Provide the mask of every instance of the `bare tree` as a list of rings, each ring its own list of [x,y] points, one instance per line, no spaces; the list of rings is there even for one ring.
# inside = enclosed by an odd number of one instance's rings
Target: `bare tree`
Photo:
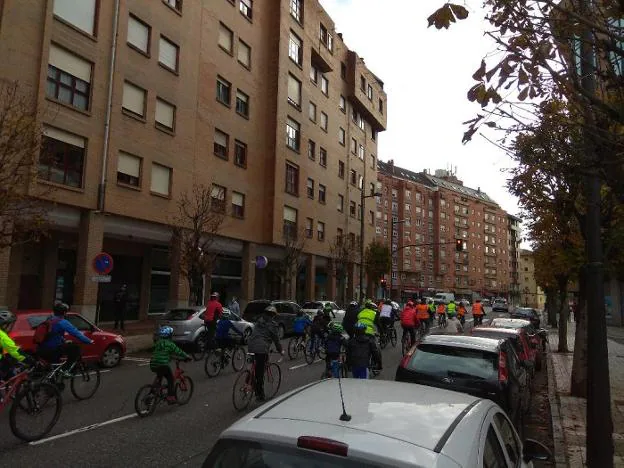
[[[292,290],[293,285],[292,280],[293,276],[297,275],[303,264],[304,260],[302,253],[306,243],[306,238],[304,230],[285,230],[283,234],[284,255],[276,270],[276,273],[280,280],[280,294],[283,299],[295,299],[288,296],[293,295]]]
[[[330,257],[333,262],[336,274],[336,278],[338,282],[339,298],[342,304],[347,304],[347,299],[346,295],[347,291],[347,281],[348,273],[359,257],[359,247],[357,243],[354,239],[341,236],[336,236],[330,244]]]
[[[16,82],[1,81],[0,86],[0,250],[16,244],[39,239],[46,231],[48,224],[46,215],[47,209],[40,199],[51,190],[36,184],[38,161],[41,151],[41,130],[34,101],[25,96]]]
[[[204,286],[208,289],[210,288],[210,278],[215,266],[218,252],[215,248],[215,243],[225,220],[226,214],[225,194],[222,188],[214,186],[209,187],[201,184],[196,184],[190,191],[183,194],[178,203],[178,212],[173,221],[173,240],[180,254],[179,262],[181,270],[188,282],[190,293],[189,303],[200,306],[203,302]],[[204,276],[207,283],[204,285]]]

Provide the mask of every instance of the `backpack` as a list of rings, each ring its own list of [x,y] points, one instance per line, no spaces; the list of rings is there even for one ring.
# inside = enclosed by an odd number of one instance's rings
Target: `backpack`
[[[53,322],[54,318],[48,318],[37,326],[34,333],[33,340],[35,344],[39,345],[45,342],[50,336],[52,332],[52,326],[60,321],[58,319]]]

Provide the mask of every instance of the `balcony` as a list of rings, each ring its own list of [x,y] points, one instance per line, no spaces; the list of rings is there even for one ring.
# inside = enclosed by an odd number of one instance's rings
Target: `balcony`
[[[333,59],[333,53],[331,49],[333,48],[333,39],[330,33],[325,32],[327,38],[332,38],[331,40],[325,39],[324,40],[322,32],[317,39],[312,41],[311,54],[311,60],[317,69],[323,73],[327,73],[333,71],[333,67],[332,63]]]
[[[347,62],[347,81],[349,88],[349,96],[355,108],[369,123],[375,131],[384,131],[387,127],[387,111],[386,107],[387,99],[386,93],[383,89],[383,83],[372,73],[367,68],[363,60],[353,51],[349,51]],[[362,76],[367,84],[363,90],[361,80]],[[368,85],[372,88],[372,97],[369,97]]]

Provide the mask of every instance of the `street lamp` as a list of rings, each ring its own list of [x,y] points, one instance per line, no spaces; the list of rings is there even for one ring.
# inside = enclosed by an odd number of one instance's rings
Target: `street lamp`
[[[394,260],[394,256],[398,249],[396,251],[392,247],[393,242],[391,241],[391,263],[390,282],[390,286],[389,291],[390,299],[392,300],[393,277],[393,264],[392,260]],[[391,229],[390,233],[391,235],[391,239],[393,238],[394,228],[394,224],[401,224],[406,222],[407,220],[404,219],[395,221],[393,216],[391,222]],[[399,240],[397,239],[397,248],[398,246]],[[400,237],[397,234],[397,238]],[[398,266],[397,269],[398,272]]]
[[[359,288],[360,300],[363,305],[364,299],[363,295],[364,287],[364,270],[364,236],[365,214],[365,199],[374,197],[381,196],[381,192],[376,192],[371,188],[371,195],[364,195],[364,189],[363,185],[361,189],[360,218],[360,258],[359,281]]]

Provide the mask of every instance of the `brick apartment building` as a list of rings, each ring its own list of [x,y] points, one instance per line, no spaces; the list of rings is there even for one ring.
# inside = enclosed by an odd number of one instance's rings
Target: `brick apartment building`
[[[280,288],[275,269],[283,255],[283,233],[305,233],[305,262],[287,298],[310,299],[337,294],[328,247],[336,236],[360,236],[360,190],[376,181],[377,133],[386,129],[386,97],[381,80],[368,70],[363,60],[345,45],[332,20],[316,0],[253,1],[249,0],[35,0],[23,2],[0,2],[0,41],[1,79],[18,81],[34,98],[40,111],[44,148],[39,160],[39,183],[52,188],[49,216],[54,228],[42,243],[14,247],[0,253],[0,304],[18,308],[50,307],[55,298],[66,301],[90,318],[109,319],[112,295],[125,282],[130,292],[129,318],[145,318],[188,299],[188,290],[171,247],[171,223],[181,194],[197,183],[210,187],[213,198],[227,207],[228,216],[217,245],[220,255],[211,283],[227,300],[234,294],[243,300],[278,297]],[[114,256],[111,283],[94,283],[92,261],[101,250]],[[269,258],[268,268],[256,271],[252,261],[260,254]],[[350,270],[349,296],[358,295],[354,285],[358,268]],[[366,222],[365,239],[374,238],[374,225]]]
[[[395,166],[393,160],[387,163],[378,161],[378,182],[381,189],[381,196],[377,198],[376,225],[376,239],[388,245],[395,253],[392,260],[392,270],[386,284],[392,285],[392,297],[406,298],[414,294],[429,294],[436,291],[453,291],[457,296],[469,298],[499,296],[509,297],[517,288],[517,251],[520,241],[518,218],[511,217],[480,189],[467,188],[451,171],[437,170],[435,176],[425,172],[418,173]],[[456,239],[465,241],[466,251],[456,252]]]

